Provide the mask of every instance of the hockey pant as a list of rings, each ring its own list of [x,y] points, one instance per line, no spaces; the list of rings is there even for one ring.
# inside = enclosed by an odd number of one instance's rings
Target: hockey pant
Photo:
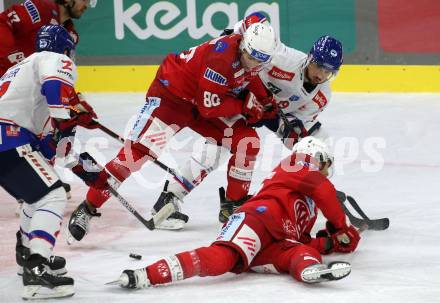
[[[106,165],[107,170],[121,182],[140,169],[145,162],[159,157],[165,147],[171,140],[175,134],[185,127],[191,128],[215,144],[225,146],[232,154],[228,164],[228,179],[227,195],[230,200],[238,200],[247,195],[249,189],[254,163],[259,150],[259,138],[254,129],[247,127],[244,120],[239,118],[227,120],[222,118],[214,119],[205,119],[198,114],[195,106],[183,100],[177,99],[166,90],[156,79],[148,90],[146,102],[140,111],[128,138],[116,157]],[[94,207],[100,207],[110,196],[108,191],[90,188],[87,194],[87,199]]]
[[[215,276],[230,272],[238,273],[249,271],[278,274],[286,272],[300,282],[303,269],[310,265],[321,263],[322,259],[318,251],[311,247],[298,242],[288,240],[278,241],[274,240],[261,222],[251,215],[243,213],[237,213],[232,215],[228,222],[223,227],[216,241],[210,247],[201,247],[194,250],[180,253],[160,260],[146,267],[148,278],[152,285],[170,283],[196,276]]]
[[[54,169],[43,157],[38,151],[34,151],[30,145],[24,145],[17,148],[6,151],[0,153],[0,185],[10,194],[15,198],[21,198],[25,201],[20,217],[20,228],[22,235],[23,245],[29,248],[31,253],[37,253],[47,258],[52,254],[52,250],[55,245],[56,239],[59,234],[66,201],[66,193],[57,174]]]

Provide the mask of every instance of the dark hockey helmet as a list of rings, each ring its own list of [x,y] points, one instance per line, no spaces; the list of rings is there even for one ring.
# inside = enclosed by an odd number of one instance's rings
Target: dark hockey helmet
[[[64,54],[66,50],[69,57],[73,57],[73,52],[75,48],[75,44],[72,38],[65,28],[59,25],[43,25],[37,33],[36,42],[36,52],[47,51],[54,52]]]
[[[343,50],[342,45],[340,41],[330,36],[326,35],[319,38],[313,45],[309,53],[309,61],[315,63],[319,66],[329,71],[333,74],[336,74],[343,62]]]

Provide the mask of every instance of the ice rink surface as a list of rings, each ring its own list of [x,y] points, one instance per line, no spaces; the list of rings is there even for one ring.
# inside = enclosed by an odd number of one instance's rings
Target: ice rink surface
[[[219,207],[218,188],[225,185],[226,175],[224,166],[210,175],[185,201],[184,210],[191,218],[183,231],[149,231],[143,226],[113,198],[102,209],[102,217],[93,220],[91,231],[82,241],[70,246],[66,244],[64,232],[59,236],[55,253],[67,258],[69,274],[75,279],[76,295],[61,302],[155,302],[235,302],[323,302],[327,303],[398,302],[440,302],[440,110],[440,95],[426,94],[335,94],[329,106],[320,119],[332,139],[336,160],[333,181],[337,188],[355,197],[367,214],[372,218],[389,217],[392,223],[387,231],[364,231],[357,251],[349,255],[336,255],[324,258],[325,262],[338,259],[352,262],[352,274],[344,280],[316,285],[307,285],[296,282],[289,275],[270,275],[250,273],[241,275],[227,274],[219,277],[195,278],[169,286],[130,291],[103,284],[117,278],[123,269],[142,267],[164,256],[210,244],[215,238],[220,226],[217,219]],[[19,222],[14,213],[17,202],[0,189],[1,214],[0,277],[0,302],[21,302],[21,279],[16,275],[15,254],[15,235]],[[132,120],[144,101],[144,94],[88,94],[88,98],[95,108],[102,123],[121,134],[127,132],[126,122]],[[153,164],[146,164],[142,170],[123,184],[119,192],[146,216],[159,195],[167,175]],[[278,139],[266,129],[259,129],[262,145],[253,179],[252,192],[258,187],[261,181],[288,151],[284,149]],[[120,148],[120,144],[98,130],[80,131],[77,149],[89,150],[102,164],[111,159]],[[169,150],[160,160],[173,167],[189,158],[195,144],[203,142],[198,135],[188,131],[182,131],[172,143]],[[85,198],[86,186],[68,172],[59,169],[63,179],[72,185],[73,198],[68,202],[65,218],[69,217],[74,208]],[[128,255],[132,252],[143,255],[142,261],[132,260]],[[318,222],[319,228],[324,222],[322,217]],[[66,227],[65,219],[62,229]]]

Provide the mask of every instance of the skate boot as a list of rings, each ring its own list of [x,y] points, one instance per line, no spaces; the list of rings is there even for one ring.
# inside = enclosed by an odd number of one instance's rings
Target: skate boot
[[[68,235],[68,244],[72,244],[74,240],[79,241],[88,233],[90,221],[92,217],[99,217],[102,215],[96,211],[91,211],[87,205],[86,201],[83,201],[72,214],[69,220],[68,230],[70,235]]]
[[[351,265],[347,262],[340,261],[336,261],[328,264],[329,265],[323,264],[314,264],[307,267],[301,272],[301,278],[303,282],[310,283],[316,283],[328,281],[338,280],[344,278],[350,274],[351,270]]]
[[[24,289],[22,298],[26,300],[31,299],[40,299],[57,298],[73,296],[74,292],[74,282],[72,278],[53,275],[48,272],[47,261],[45,258],[38,254],[33,254],[25,261],[23,269],[23,281]]]
[[[111,282],[107,283],[107,285],[118,285],[124,288],[134,289],[139,288],[145,288],[151,286],[151,284],[148,278],[147,273],[145,268],[140,268],[142,269],[132,270],[124,270],[118,280]]]
[[[66,259],[60,256],[50,256],[49,259],[46,259],[44,264],[47,266],[47,272],[53,275],[63,275],[67,273],[66,264]],[[19,267],[17,273],[21,277],[23,274],[23,266],[26,260],[30,255],[30,250],[22,244],[21,236],[21,232],[19,230],[16,234],[17,241],[16,244],[16,262]]]
[[[171,192],[167,192],[169,181],[166,181],[164,188],[160,196],[157,201],[154,205],[151,213],[153,216],[168,203],[173,203],[178,210],[174,212],[166,219],[157,226],[156,227],[157,229],[170,230],[177,230],[182,229],[189,219],[187,215],[180,212],[180,202],[178,198]]]
[[[229,218],[236,209],[238,208],[245,202],[252,197],[252,195],[248,195],[239,200],[235,201],[230,200],[226,198],[225,191],[223,187],[222,186],[219,190],[220,204],[219,219],[220,223],[224,223],[227,222]]]

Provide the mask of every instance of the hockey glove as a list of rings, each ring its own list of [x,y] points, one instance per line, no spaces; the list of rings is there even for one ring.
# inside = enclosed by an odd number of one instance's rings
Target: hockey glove
[[[72,119],[68,121],[72,124],[78,125],[88,129],[94,129],[99,127],[99,123],[98,123],[93,119],[97,119],[97,116],[91,105],[87,103],[87,102],[81,93],[78,93],[71,103],[71,113]]]
[[[105,169],[100,168],[98,164],[94,158],[86,152],[81,153],[79,157],[80,159],[79,163],[72,168],[72,172],[84,181],[88,186],[93,187],[99,190],[106,189],[110,188],[107,182],[108,177],[109,177]]]
[[[301,138],[308,136],[308,132],[301,120],[295,117],[293,120],[287,121],[287,119],[280,119],[280,124],[276,134],[280,137],[284,145],[290,150]]]
[[[264,107],[263,119],[273,119],[277,118],[279,110],[278,104],[273,96],[269,96],[262,100],[261,103]]]
[[[347,227],[339,229],[336,229],[333,224],[328,221],[326,223],[326,229],[318,231],[317,236],[326,237],[330,237],[332,241],[333,246],[332,251],[335,252],[348,253],[353,252],[356,248],[360,239],[359,233],[356,228],[351,225]]]
[[[334,246],[334,251],[336,252],[347,253],[353,252],[356,248],[360,240],[360,236],[358,230],[357,232],[356,228],[351,225],[349,227],[342,229],[338,230],[336,233],[332,234],[333,243],[335,247]]]
[[[264,108],[262,104],[260,103],[252,92],[249,92],[245,98],[244,102],[243,103],[243,109],[242,113],[246,118],[248,123],[255,123],[259,121],[263,118]]]

